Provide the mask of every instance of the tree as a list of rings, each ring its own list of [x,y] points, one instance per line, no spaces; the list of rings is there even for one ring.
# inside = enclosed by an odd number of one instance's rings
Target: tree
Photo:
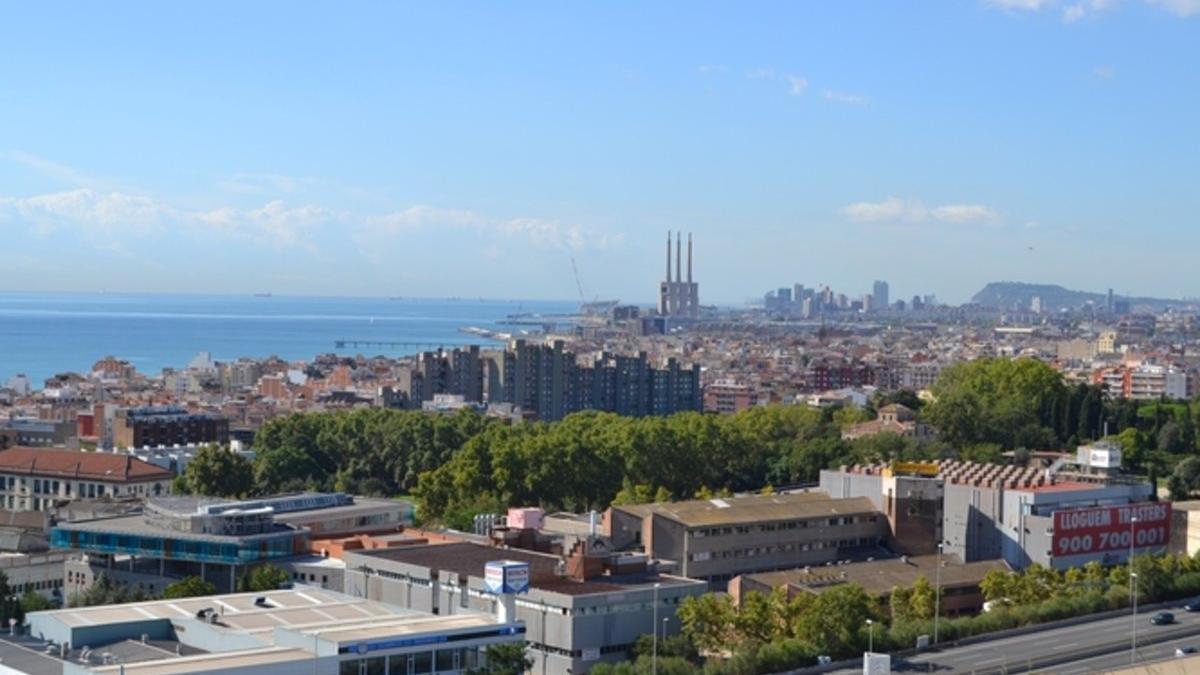
[[[1182,431],[1179,425],[1172,421],[1164,424],[1158,432],[1156,439],[1159,452],[1171,454],[1179,454],[1187,450],[1184,440]]]
[[[217,591],[215,585],[196,576],[190,576],[167,585],[164,589],[162,596],[165,599],[174,599],[203,596],[215,595]]]
[[[908,588],[898,585],[893,587],[889,600],[889,607],[893,624],[903,623],[912,620],[911,607],[912,591]]]
[[[22,617],[31,612],[50,610],[57,608],[57,604],[31,589],[21,596],[19,604]]]
[[[198,450],[195,456],[189,461],[183,474],[183,483],[188,493],[205,496],[224,497],[243,497],[252,490],[253,468],[249,460],[227,448],[214,445],[206,445]]]
[[[731,641],[734,612],[731,599],[725,595],[706,594],[687,598],[678,606],[677,615],[682,625],[682,630],[701,652],[718,652],[724,649]]]
[[[932,619],[935,612],[936,595],[935,590],[924,576],[919,576],[914,583],[909,600],[909,614],[912,618],[922,620]]]
[[[287,572],[272,564],[268,563],[257,567],[242,577],[240,585],[243,592],[258,592],[278,590],[291,580]]]
[[[468,671],[472,675],[521,675],[533,666],[533,660],[527,657],[524,641],[513,643],[488,646],[485,652],[484,666]]]

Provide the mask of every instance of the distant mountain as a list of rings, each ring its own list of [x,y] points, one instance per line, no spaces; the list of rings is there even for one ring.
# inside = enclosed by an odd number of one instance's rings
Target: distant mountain
[[[1105,307],[1107,302],[1107,294],[1072,290],[1058,285],[1015,282],[991,282],[972,297],[972,302],[987,307],[1006,309],[1017,307],[1028,308],[1034,296],[1040,297],[1043,307],[1048,309],[1075,308],[1081,307],[1089,302],[1101,308]],[[1194,306],[1196,302],[1154,298],[1114,295],[1115,300],[1129,301],[1131,308],[1143,308],[1159,310],[1171,307]]]

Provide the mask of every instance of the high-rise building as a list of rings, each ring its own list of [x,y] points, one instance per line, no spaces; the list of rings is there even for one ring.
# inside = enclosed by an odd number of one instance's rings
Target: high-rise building
[[[882,310],[886,310],[890,306],[889,285],[886,281],[876,280],[873,285],[873,290],[872,294],[873,301],[872,305]]]
[[[505,366],[501,391],[512,393],[507,401],[518,406],[529,416],[541,420],[557,420],[571,413],[586,410],[599,410],[630,416],[667,415],[684,411],[702,410],[699,363],[684,368],[672,357],[663,368],[650,363],[645,352],[632,357],[603,353],[589,364],[580,364],[575,354],[566,350],[562,340],[545,345],[516,340],[511,347],[512,367]]]
[[[660,285],[660,294],[659,311],[662,316],[694,319],[699,317],[698,283],[693,281],[692,266],[692,238],[689,232],[687,251],[687,280],[683,281],[682,240],[682,233],[677,233],[675,243],[675,278],[672,282],[671,245],[671,235],[668,231],[666,265],[666,277]]]

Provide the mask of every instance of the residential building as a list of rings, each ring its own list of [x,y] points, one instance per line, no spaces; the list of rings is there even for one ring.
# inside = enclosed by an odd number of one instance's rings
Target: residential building
[[[734,380],[722,379],[714,382],[704,387],[704,411],[723,413],[734,413],[747,410],[758,405],[758,394],[754,387]]]
[[[229,443],[229,420],[223,416],[205,413],[190,413],[184,408],[175,406],[118,409],[113,420],[113,444],[118,448],[170,446],[208,443],[224,445]]]
[[[1137,400],[1157,400],[1165,397],[1172,400],[1187,400],[1189,396],[1188,378],[1186,373],[1171,366],[1144,364],[1124,365],[1099,369],[1093,373],[1093,383],[1104,386],[1109,396]]]
[[[15,447],[0,452],[0,507],[17,511],[46,511],[63,502],[82,499],[135,497],[140,498],[169,494],[174,476],[172,472],[128,456],[60,449]]]
[[[76,435],[76,425],[69,421],[21,418],[0,421],[0,430],[7,431],[12,440],[11,444],[30,447],[61,447],[67,444],[70,439]]]
[[[889,285],[886,281],[876,280],[873,285],[873,290],[871,294],[872,300],[872,306],[886,311],[890,306],[890,294]]]
[[[671,560],[683,576],[708,582],[712,590],[724,590],[728,581],[737,575],[822,564],[858,556],[861,551],[875,552],[888,536],[887,522],[876,506],[866,498],[832,499],[822,491],[784,494],[746,496],[656,504],[613,506],[605,515],[605,527],[617,551],[640,546],[653,559]]]

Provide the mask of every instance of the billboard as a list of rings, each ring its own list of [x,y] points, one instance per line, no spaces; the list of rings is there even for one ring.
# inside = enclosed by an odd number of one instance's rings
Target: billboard
[[[1171,524],[1171,503],[1149,502],[1131,505],[1063,510],[1054,513],[1053,540],[1053,556],[1060,557],[1111,552],[1128,552],[1132,544],[1135,549],[1163,547],[1168,543]]]
[[[484,579],[486,591],[493,594],[501,594],[524,593],[528,591],[530,580],[530,571],[528,563],[509,561],[494,561],[486,563]]]
[[[898,474],[911,474],[929,477],[935,477],[939,474],[940,468],[937,463],[929,462],[908,462],[896,461],[891,464],[890,469],[891,475]]]

